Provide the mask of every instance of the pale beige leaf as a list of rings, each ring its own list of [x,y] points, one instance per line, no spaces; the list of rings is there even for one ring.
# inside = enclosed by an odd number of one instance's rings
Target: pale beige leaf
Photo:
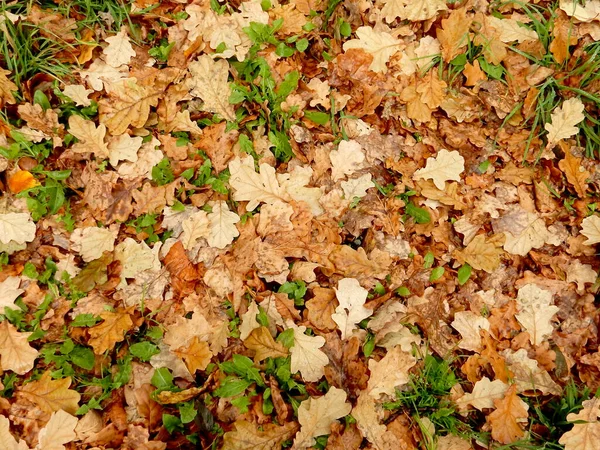
[[[515,42],[521,43],[530,40],[537,40],[538,36],[536,32],[524,26],[521,26],[516,19],[502,19],[492,16],[488,16],[487,19],[494,28],[500,32],[500,40],[505,43]]]
[[[0,447],[4,450],[29,450],[28,446],[24,440],[17,442],[10,432],[10,420],[3,415],[0,415]]]
[[[344,193],[344,196],[346,200],[350,201],[355,198],[364,198],[367,194],[367,190],[371,188],[375,187],[375,185],[372,181],[372,175],[369,173],[356,178],[341,182],[340,185]]]
[[[110,139],[108,146],[109,160],[111,165],[114,167],[121,161],[126,160],[133,162],[138,161],[138,151],[142,146],[143,138],[138,136],[132,138],[129,134],[124,134]]]
[[[229,65],[226,59],[215,60],[209,54],[203,54],[197,60],[190,63],[188,67],[191,77],[188,81],[188,86],[192,95],[196,97],[200,97],[204,102],[202,110],[217,113],[228,121],[235,121],[235,115],[233,105],[229,104],[229,99],[231,92],[227,79],[229,74]]]
[[[592,245],[600,243],[600,216],[596,215],[592,215],[583,219],[581,226],[581,234],[588,239],[582,243],[588,245]],[[1,224],[1,216],[0,218],[0,226]],[[0,231],[0,237],[1,235],[1,229]]]
[[[79,422],[77,418],[61,409],[53,413],[45,427],[41,430],[40,430],[38,438],[39,442],[35,450],[65,450],[65,444],[73,441],[76,437],[75,428]]]
[[[541,289],[536,284],[526,284],[518,290],[517,302],[519,313],[515,316],[525,331],[529,332],[529,338],[532,345],[539,345],[553,332],[552,319],[555,313],[559,312],[559,307],[552,304],[552,292]]]
[[[568,17],[573,17],[579,21],[588,23],[594,21],[600,21],[600,1],[596,0],[590,0],[583,2],[572,0],[560,0],[559,4],[560,9],[566,13]]]
[[[347,392],[332,386],[324,396],[317,398],[310,398],[302,402],[298,409],[298,420],[301,426],[300,430],[294,440],[293,449],[303,450],[313,446],[316,442],[314,438],[321,435],[330,434],[330,427],[333,422],[349,414],[352,408],[350,403],[346,402]]]
[[[208,215],[209,226],[208,235],[206,236],[209,246],[220,249],[222,249],[232,243],[234,238],[240,235],[235,225],[241,219],[237,214],[229,210],[227,203],[221,199],[212,204],[212,211]]]
[[[532,248],[541,248],[551,236],[547,229],[544,220],[536,214],[525,210],[520,206],[516,206],[498,220],[493,222],[494,230],[497,233],[504,233],[506,238],[503,249],[514,255],[526,256]]]
[[[368,26],[362,26],[357,29],[355,33],[358,39],[353,39],[346,41],[343,45],[344,51],[355,48],[362,49],[374,56],[369,68],[373,71],[379,73],[387,73],[387,63],[394,54],[402,49],[402,42],[387,32],[380,32],[374,31],[372,27]]]
[[[547,137],[549,145],[555,144],[562,139],[565,139],[575,135],[579,132],[579,127],[575,126],[585,119],[584,112],[584,105],[579,98],[574,97],[564,101],[561,106],[555,109],[551,115],[551,123],[546,123],[545,128],[548,133]]]
[[[254,160],[249,154],[242,159],[236,158],[229,162],[229,168],[231,175],[229,181],[230,186],[233,188],[233,199],[237,201],[248,201],[247,210],[252,211],[261,203],[272,203],[278,200],[284,201],[288,199],[286,192],[282,189],[275,175],[275,169],[271,166],[265,163],[260,165],[260,173],[256,173],[254,166]]]
[[[474,237],[464,250],[459,250],[455,252],[455,256],[468,264],[477,270],[483,270],[489,273],[493,273],[500,266],[500,256],[504,252],[487,239],[485,235],[481,234]]]
[[[514,352],[510,349],[507,349],[500,353],[505,359],[508,366],[513,375],[512,380],[517,386],[518,392],[531,391],[541,391],[543,394],[562,395],[562,389],[557,383],[553,381],[549,373],[545,370],[541,368],[536,360],[529,358],[525,349],[520,349]]]
[[[4,244],[8,244],[12,242],[18,244],[24,244],[33,241],[35,237],[36,227],[35,223],[32,220],[30,213],[16,213],[13,212],[0,214],[0,243]]]
[[[463,311],[455,313],[453,322],[450,325],[461,334],[462,338],[458,345],[459,348],[476,352],[481,351],[481,346],[482,342],[480,334],[481,330],[489,331],[490,327],[490,323],[488,319],[470,311]]]
[[[350,175],[364,167],[365,156],[361,145],[357,141],[351,140],[348,141],[344,140],[339,143],[337,150],[330,151],[329,156],[332,166],[332,177],[334,181],[336,181]]]
[[[87,89],[82,85],[77,84],[75,85],[66,85],[63,90],[63,94],[65,95],[75,102],[76,105],[85,107],[91,105],[91,99],[89,99],[89,95],[95,91],[93,90]]]
[[[308,382],[317,382],[324,374],[324,368],[329,362],[327,355],[319,349],[325,344],[325,339],[320,336],[309,336],[305,334],[306,327],[302,326],[296,326],[292,321],[287,322],[288,327],[293,329],[294,337],[294,345],[290,348],[291,358],[291,372],[295,373],[299,371],[303,379]]]
[[[14,304],[15,300],[25,291],[19,288],[21,281],[21,277],[12,276],[8,276],[4,281],[0,282],[0,314],[4,313],[4,309],[7,307],[14,309],[18,308]]]
[[[89,262],[100,258],[105,251],[112,252],[114,249],[114,245],[118,232],[117,228],[113,229],[94,227],[88,227],[83,229],[79,228],[74,231],[71,236],[71,241],[74,245],[74,250],[78,251],[84,261]]]
[[[181,225],[183,232],[180,237],[184,248],[187,250],[191,249],[197,243],[199,239],[205,238],[209,232],[210,223],[208,219],[208,215],[206,211],[200,210],[192,214],[183,221]]]
[[[109,154],[108,146],[104,141],[106,133],[106,129],[105,125],[101,124],[97,127],[93,121],[83,119],[80,115],[72,114],[69,119],[69,133],[76,137],[79,141],[72,146],[72,150],[77,153],[93,153],[96,157],[101,159],[108,158]]]
[[[127,33],[127,31],[124,26],[116,35],[106,38],[105,40],[109,45],[103,49],[103,51],[107,64],[115,68],[129,63],[132,57],[136,55],[135,51],[134,51]]]
[[[74,390],[69,389],[71,382],[71,378],[67,377],[55,380],[51,378],[50,371],[46,371],[39,380],[28,383],[21,387],[17,392],[17,396],[21,396],[37,405],[41,410],[50,414],[56,411],[63,410],[70,414],[74,414],[79,407],[78,404],[81,397],[79,393]]]
[[[347,339],[357,327],[357,324],[366,318],[372,315],[373,311],[364,307],[368,293],[366,289],[362,288],[358,280],[351,278],[343,278],[338,282],[338,286],[335,290],[339,304],[331,318],[338,326],[343,340]]]
[[[484,409],[490,409],[494,407],[494,400],[503,398],[509,386],[500,380],[489,381],[491,380],[484,376],[482,379],[476,382],[471,393],[467,393],[455,401],[462,415],[467,415],[469,404],[480,411]]]
[[[33,333],[27,332],[19,332],[6,318],[0,325],[0,366],[4,370],[11,370],[17,374],[22,375],[28,372],[33,368],[35,359],[37,358],[39,353],[28,343],[28,337]]]
[[[243,340],[247,339],[251,332],[261,326],[256,319],[256,315],[260,312],[257,304],[253,299],[250,303],[246,312],[240,316],[241,320],[241,324],[239,328],[240,334],[240,339]]]
[[[569,431],[563,434],[559,440],[559,443],[565,445],[565,450],[600,450],[600,422],[597,420],[600,415],[600,399],[596,397],[582,402],[583,409],[577,413],[572,413],[567,416],[567,421],[572,422],[579,422],[573,424],[573,428]]]
[[[581,294],[585,292],[585,284],[591,284],[595,283],[599,275],[589,264],[583,264],[576,258],[572,263],[570,263],[566,270],[567,280],[568,283],[576,283],[577,287],[577,292]]]
[[[428,157],[425,168],[420,169],[414,172],[413,180],[424,179],[432,179],[436,187],[441,190],[444,190],[446,181],[460,181],[460,175],[464,170],[464,158],[456,151],[449,152],[442,148],[435,157]]]
[[[395,396],[395,388],[405,385],[409,380],[409,370],[416,364],[417,360],[410,354],[402,350],[400,346],[396,346],[387,352],[385,356],[379,361],[372,359],[369,360],[369,369],[371,373],[368,383],[368,391],[369,395],[378,400],[381,394],[391,397]]]

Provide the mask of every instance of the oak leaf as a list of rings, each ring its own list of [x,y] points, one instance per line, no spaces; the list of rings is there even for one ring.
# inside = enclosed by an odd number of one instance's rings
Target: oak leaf
[[[332,166],[332,177],[334,181],[336,181],[350,175],[364,167],[365,155],[360,144],[354,140],[342,140],[339,144],[337,149],[330,152],[329,156]]]
[[[592,245],[600,243],[600,216],[596,215],[592,215],[583,219],[581,226],[581,234],[588,239],[582,243],[588,245]],[[1,216],[0,221],[1,223]]]
[[[323,330],[335,330],[336,324],[332,319],[332,315],[334,312],[336,307],[335,302],[335,290],[319,287],[315,287],[313,290],[314,297],[307,301],[305,305],[308,312],[308,320],[317,328]]]
[[[503,248],[508,252],[515,255],[526,256],[532,248],[539,248],[543,246],[551,236],[547,229],[544,220],[535,213],[528,212],[520,206],[515,206],[498,220],[493,222],[494,231],[498,233],[504,233],[506,238]]]
[[[65,95],[75,102],[76,105],[85,107],[91,105],[91,100],[88,95],[94,92],[94,90],[87,89],[82,85],[77,84],[73,85],[66,85],[63,90],[63,94]]]
[[[102,50],[107,64],[115,68],[117,68],[123,65],[129,64],[132,57],[136,56],[136,52],[134,51],[125,27],[122,27],[119,33],[113,36],[106,38],[105,40],[109,45]]]
[[[512,380],[516,385],[519,392],[540,390],[543,394],[562,395],[562,389],[557,383],[553,381],[548,371],[541,368],[536,360],[529,358],[525,349],[520,349],[515,352],[509,349],[500,352],[505,359],[509,369],[513,373]]]
[[[18,244],[22,244],[33,241],[35,237],[36,227],[35,223],[32,220],[30,213],[18,213],[13,212],[0,214],[0,243],[4,244],[8,244],[11,242]]]
[[[227,81],[229,73],[229,63],[225,59],[215,60],[208,54],[203,54],[197,60],[190,63],[188,67],[191,77],[188,81],[188,86],[192,95],[199,97],[205,102],[202,110],[217,113],[228,121],[235,121],[235,114],[233,106],[229,101],[231,90]]]
[[[319,349],[324,346],[325,342],[324,338],[320,336],[309,336],[305,334],[306,326],[297,326],[292,322],[288,320],[287,325],[293,329],[294,337],[294,343],[290,350],[291,356],[291,372],[295,373],[299,371],[303,379],[308,382],[317,382],[324,374],[324,368],[329,362],[327,355]]]
[[[374,30],[369,26],[362,26],[357,29],[355,33],[358,39],[353,39],[346,41],[343,45],[344,52],[350,49],[361,49],[372,55],[373,59],[369,67],[373,72],[380,73],[387,73],[387,63],[391,57],[402,48],[402,42],[389,33],[384,31],[380,32]]]
[[[0,106],[3,106],[3,103],[11,104],[15,104],[15,100],[13,92],[18,91],[18,87],[11,81],[6,77],[12,72],[0,68]]]
[[[23,440],[17,441],[10,432],[10,420],[3,415],[0,415],[0,447],[4,450],[30,450],[28,444]]]
[[[583,401],[582,406],[584,408],[577,413],[570,413],[566,418],[568,422],[575,422],[572,429],[562,435],[558,442],[564,445],[566,450],[596,450],[600,449],[600,422],[597,420],[600,415],[600,399],[596,397],[592,399]]]
[[[183,346],[173,351],[176,355],[184,361],[190,373],[194,375],[197,370],[205,370],[211,360],[213,355],[209,348],[208,343],[199,339],[198,336],[194,336],[191,341],[187,346]]]
[[[414,172],[413,180],[424,179],[432,179],[436,187],[441,190],[444,190],[446,181],[460,181],[460,175],[464,170],[464,158],[456,151],[449,152],[442,148],[435,157],[428,157],[425,167]]]
[[[33,368],[35,359],[38,357],[39,352],[32,347],[28,341],[28,337],[33,333],[29,332],[19,332],[6,318],[0,325],[0,366],[4,370],[11,370],[19,375],[23,375]]]
[[[118,233],[118,229],[113,229],[94,227],[88,227],[83,229],[79,228],[74,231],[71,236],[71,241],[74,245],[74,249],[78,251],[84,261],[89,262],[100,258],[104,252],[112,252],[114,249],[114,243]]]
[[[587,22],[598,21],[600,17],[600,1],[595,0],[587,1],[584,4],[574,0],[560,0],[559,4],[559,8],[567,14],[567,16],[572,17],[582,22]]]
[[[439,79],[437,71],[431,70],[417,83],[416,90],[420,95],[420,100],[432,110],[433,110],[440,106],[445,96],[445,90],[447,86],[446,82]],[[463,161],[463,171],[464,169],[464,159]]]
[[[0,313],[4,313],[5,308],[8,307],[15,309],[16,308],[14,304],[15,300],[25,291],[19,288],[21,281],[21,277],[12,276],[8,276],[4,281],[0,282]]]
[[[488,319],[470,311],[463,311],[455,313],[451,326],[461,334],[462,338],[458,345],[459,348],[476,352],[481,351],[482,341],[480,334],[480,330],[484,330],[489,331],[490,327],[490,323]]]
[[[103,322],[89,329],[90,338],[88,343],[94,350],[95,354],[100,355],[108,350],[112,350],[115,344],[124,340],[126,332],[134,326],[130,315],[125,312],[111,312],[107,311],[100,314]]]
[[[382,393],[387,396],[393,397],[395,393],[395,389],[404,385],[409,382],[409,375],[408,371],[416,364],[417,360],[409,353],[403,351],[400,346],[396,346],[387,352],[385,356],[379,361],[372,359],[369,360],[369,369],[371,373],[368,383],[368,392],[371,397],[378,399]]]
[[[504,398],[494,400],[494,404],[496,408],[487,418],[492,430],[492,437],[497,441],[503,444],[509,444],[514,442],[523,437],[525,433],[520,424],[527,421],[528,413],[528,405],[517,396],[516,385],[512,385],[505,393]]]
[[[280,343],[275,341],[268,329],[263,326],[253,330],[243,344],[249,349],[255,351],[254,360],[256,362],[260,362],[269,357],[275,358],[280,357],[286,357],[288,354],[288,349]]]
[[[106,133],[106,125],[100,124],[97,128],[94,122],[83,119],[80,115],[72,114],[69,119],[69,133],[80,140],[72,146],[72,150],[77,153],[93,153],[98,158],[103,159],[108,158],[109,154],[108,146],[104,141]]]
[[[229,181],[230,186],[233,188],[233,199],[237,201],[248,201],[247,210],[252,211],[261,203],[273,203],[279,200],[287,201],[288,197],[287,194],[280,186],[273,167],[265,163],[260,164],[260,173],[255,173],[253,156],[247,155],[242,159],[236,158],[229,162],[228,166],[231,174]]]
[[[132,137],[127,134],[124,134],[110,139],[107,147],[108,151],[110,164],[114,167],[119,163],[119,161],[127,160],[131,162],[136,162],[138,159],[138,150],[142,147],[143,138],[138,136]]]
[[[490,381],[488,377],[483,377],[482,379],[476,382],[471,393],[467,393],[455,401],[462,415],[467,415],[468,411],[468,406],[470,405],[481,411],[484,409],[490,409],[494,407],[494,401],[503,398],[509,386],[500,380]]]
[[[541,289],[536,284],[527,284],[520,288],[518,292],[517,301],[519,312],[515,316],[525,331],[529,332],[529,339],[532,345],[540,345],[546,337],[552,334],[553,328],[551,321],[555,313],[559,312],[559,307],[552,304],[552,292]]]
[[[79,422],[77,418],[61,409],[53,413],[45,427],[39,432],[38,439],[39,443],[35,450],[65,450],[65,444],[73,441],[76,437],[75,428]]]
[[[476,86],[479,81],[483,81],[487,80],[487,76],[483,70],[481,70],[479,61],[475,60],[472,65],[470,62],[466,64],[463,70],[463,74],[466,76],[465,86]]]
[[[579,132],[579,127],[575,126],[585,119],[584,110],[585,108],[583,102],[578,98],[574,97],[564,101],[561,106],[555,109],[551,114],[551,122],[545,124],[545,128],[548,133],[547,137],[549,145],[555,144],[562,139],[565,139],[575,135]]]
[[[71,384],[71,378],[69,377],[53,380],[49,371],[43,373],[40,379],[29,383],[23,386],[17,391],[17,395],[26,399],[37,405],[41,410],[50,414],[56,411],[63,410],[70,414],[75,414],[78,408],[78,404],[81,397],[79,393],[69,388]]]
[[[347,339],[357,327],[357,324],[366,318],[372,315],[373,311],[364,307],[368,295],[368,291],[360,286],[358,280],[351,278],[343,278],[338,283],[338,288],[335,289],[339,304],[331,318],[338,326],[341,332],[341,336],[343,340]]]
[[[489,239],[484,235],[481,234],[474,237],[464,250],[459,250],[455,252],[455,256],[461,261],[464,261],[477,270],[483,270],[489,273],[493,273],[500,265],[500,257],[503,252]]]
[[[259,314],[259,309],[257,304],[253,299],[250,303],[246,312],[240,316],[241,320],[241,324],[239,328],[240,334],[240,339],[245,340],[250,334],[254,330],[260,328],[261,325],[259,323],[256,319],[257,314]]]
[[[298,424],[295,422],[288,422],[281,426],[271,423],[263,424],[260,428],[254,424],[244,420],[239,420],[234,423],[235,431],[226,432],[223,437],[223,450],[273,450],[281,448],[281,443],[291,438],[298,431]]]
[[[301,426],[300,430],[294,440],[293,449],[302,450],[312,447],[315,443],[315,437],[322,435],[330,434],[331,424],[336,420],[349,414],[352,408],[350,404],[346,402],[347,392],[332,386],[324,396],[317,398],[310,398],[302,402],[298,409],[298,420]]]
[[[581,198],[585,198],[588,186],[587,181],[591,176],[590,172],[586,170],[582,163],[582,158],[578,158],[573,155],[571,151],[567,148],[565,152],[565,158],[559,162],[559,167],[567,177],[567,181],[572,185],[573,185],[577,194]]]
[[[222,249],[232,243],[234,238],[240,235],[235,225],[240,221],[240,217],[235,213],[229,210],[227,203],[223,200],[219,200],[212,204],[212,210],[207,217],[209,224],[208,234],[206,237],[209,246],[220,249]]]
[[[468,43],[469,37],[469,30],[473,19],[466,15],[466,8],[463,7],[452,11],[449,16],[441,21],[441,27],[436,29],[436,35],[442,47],[442,54],[444,61],[448,62],[455,58]]]

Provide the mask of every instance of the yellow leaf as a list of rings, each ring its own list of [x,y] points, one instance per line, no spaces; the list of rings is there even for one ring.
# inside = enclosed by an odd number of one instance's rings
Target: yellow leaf
[[[121,312],[105,312],[99,315],[104,321],[100,324],[89,329],[90,338],[88,344],[93,347],[95,354],[100,355],[106,351],[112,349],[116,343],[124,340],[125,333],[132,328],[133,323],[129,314]]]
[[[0,367],[4,370],[10,370],[22,376],[33,368],[34,362],[38,355],[38,351],[30,346],[27,339],[32,333],[19,332],[8,320],[4,320],[0,325]]]
[[[78,392],[69,389],[71,382],[71,378],[67,377],[62,379],[53,380],[50,375],[50,371],[46,371],[39,380],[27,384],[17,391],[18,395],[36,404],[42,410],[50,414],[56,411],[63,410],[73,415],[78,410],[78,403],[81,397]]]
[[[525,433],[519,423],[527,420],[528,415],[527,410],[529,406],[518,397],[516,389],[516,385],[512,385],[506,392],[504,398],[494,400],[494,404],[497,408],[487,418],[492,428],[492,437],[497,441],[503,444],[509,444],[525,436]]]
[[[288,353],[288,349],[280,343],[276,342],[267,328],[263,326],[262,327],[254,329],[250,334],[248,338],[244,341],[244,345],[249,349],[255,351],[254,360],[255,362],[259,362],[269,357],[275,358],[280,357],[286,357]]]
[[[263,424],[260,431],[255,424],[242,420],[234,422],[235,431],[230,431],[224,434],[223,450],[272,450],[281,448],[281,443],[291,438],[298,431],[298,424],[295,422],[289,422],[282,426],[271,424]]]
[[[8,178],[8,185],[10,189],[13,193],[18,193],[24,190],[32,188],[39,184],[39,183],[29,171],[21,170],[18,171]]]
[[[192,375],[198,370],[205,370],[211,360],[212,356],[208,343],[199,339],[198,336],[194,336],[190,344],[186,347],[182,347],[174,351],[175,354],[185,362],[186,366]]]
[[[580,198],[585,198],[588,187],[587,181],[591,176],[590,172],[586,170],[582,164],[582,158],[577,158],[571,153],[570,149],[565,148],[565,158],[559,162],[559,168],[566,176],[568,182],[574,186],[576,192]]]

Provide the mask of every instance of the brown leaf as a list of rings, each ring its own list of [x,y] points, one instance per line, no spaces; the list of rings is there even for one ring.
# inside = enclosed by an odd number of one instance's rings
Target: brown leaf
[[[569,56],[569,46],[576,45],[578,41],[578,34],[577,29],[574,25],[572,19],[568,17],[562,10],[556,10],[557,16],[554,20],[552,33],[554,37],[549,47],[549,49],[554,57],[558,64],[562,64]]]
[[[204,370],[210,362],[213,355],[209,349],[208,343],[199,339],[198,336],[194,336],[192,340],[187,347],[182,347],[174,350],[174,353],[185,362],[186,366],[192,375],[198,370]]]
[[[462,8],[454,10],[450,13],[449,17],[441,21],[441,28],[437,28],[437,37],[440,42],[442,49],[442,54],[444,61],[449,62],[461,53],[461,49],[465,47],[468,43],[469,37],[469,31],[472,21],[472,17],[467,17],[466,8]]]
[[[475,86],[479,81],[483,81],[487,80],[487,76],[480,67],[479,60],[474,60],[473,64],[467,63],[464,68],[463,73],[466,78],[465,86]]]
[[[204,128],[202,137],[195,143],[195,147],[206,152],[211,161],[213,168],[219,173],[226,168],[228,163],[234,157],[233,147],[237,142],[239,133],[234,130],[226,132],[226,121],[218,124],[212,125]]]
[[[362,285],[365,280],[382,279],[388,274],[388,267],[382,265],[369,259],[362,247],[357,250],[352,249],[349,245],[340,245],[335,247],[329,256],[329,260],[334,264],[336,272],[350,278],[357,278]]]
[[[162,404],[174,404],[188,401],[202,393],[206,391],[206,387],[197,388],[197,386],[177,392],[167,391],[163,391],[156,395],[158,402]]]
[[[234,424],[236,430],[225,433],[223,444],[223,450],[274,450],[279,448],[282,442],[289,439],[297,432],[299,427],[296,422],[289,422],[282,426],[271,424],[266,424],[262,425],[262,431],[256,425],[244,420],[237,420]]]
[[[306,302],[306,308],[308,312],[307,317],[310,322],[317,328],[321,330],[333,330],[337,327],[336,323],[332,320],[331,315],[334,313],[337,306],[337,302],[334,289],[316,287],[312,289],[314,297]]]
[[[15,100],[13,92],[18,90],[18,87],[11,81],[7,77],[11,72],[0,68],[0,107],[4,106],[4,103],[10,104],[14,104]]]
[[[526,405],[517,395],[517,385],[512,385],[507,391],[503,399],[497,399],[493,401],[497,409],[486,418],[492,429],[492,437],[497,441],[503,444],[510,444],[525,436],[525,432],[519,423],[523,419],[527,420],[528,416]]]
[[[483,270],[489,273],[493,273],[500,265],[500,256],[504,253],[500,247],[503,242],[497,243],[498,239],[491,238],[487,239],[485,235],[481,234],[476,236],[468,245],[464,250],[459,250],[454,252],[455,257],[461,262],[466,262],[476,270]]]
[[[151,395],[156,389],[150,384],[146,383],[134,391],[135,399],[137,403],[137,409],[140,415],[147,419],[147,424],[148,429],[153,430],[160,424],[162,424],[162,406],[151,397]]]
[[[194,290],[195,285],[198,279],[198,275],[195,265],[189,260],[182,243],[179,239],[170,249],[164,260],[165,267],[171,275],[172,284],[176,295],[183,297],[191,294]]]
[[[45,412],[50,413],[57,411],[61,409],[71,414],[75,413],[79,407],[78,404],[81,397],[78,392],[69,389],[71,382],[71,378],[67,377],[55,380],[52,379],[49,371],[46,371],[39,380],[26,384],[17,391],[17,395],[32,402]]]
[[[574,187],[577,194],[580,198],[585,198],[588,187],[587,181],[591,176],[590,172],[586,170],[582,163],[582,158],[578,158],[574,156],[566,144],[565,145],[560,147],[562,147],[565,153],[565,158],[559,161],[559,167],[566,176],[568,182]]]
[[[99,315],[105,321],[89,329],[90,339],[88,343],[94,350],[94,354],[101,355],[106,351],[112,349],[116,343],[124,340],[126,332],[134,326],[130,315],[125,312],[111,312],[107,311]]]
[[[253,330],[243,344],[249,349],[255,351],[254,360],[256,362],[260,362],[269,357],[275,358],[280,357],[286,357],[288,354],[288,349],[280,343],[275,341],[267,327],[262,326]]]

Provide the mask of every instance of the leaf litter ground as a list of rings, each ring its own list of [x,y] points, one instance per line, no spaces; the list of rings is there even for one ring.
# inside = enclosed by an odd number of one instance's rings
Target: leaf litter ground
[[[596,449],[600,438],[600,355],[598,347],[598,273],[600,158],[598,51],[600,1],[508,2],[427,0],[184,2],[66,0],[59,2],[2,3],[0,7],[0,391],[0,448],[12,450],[252,448],[271,449]]]

